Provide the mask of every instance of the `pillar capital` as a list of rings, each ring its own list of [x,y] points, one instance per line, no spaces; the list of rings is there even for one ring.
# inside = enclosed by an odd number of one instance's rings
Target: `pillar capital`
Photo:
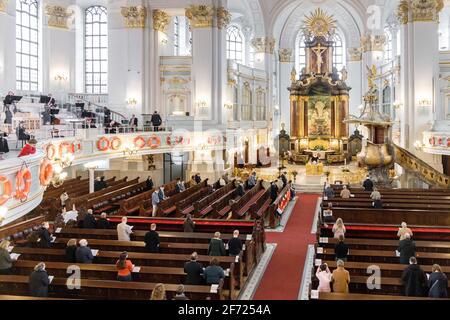
[[[361,47],[363,52],[380,51],[384,51],[384,47],[386,42],[386,38],[385,35],[380,35],[368,34],[361,37]]]
[[[439,15],[440,11],[444,8],[444,0],[402,0],[397,8],[397,12],[396,13],[398,21],[402,24],[406,24],[410,22],[439,22]]]
[[[138,6],[121,7],[121,13],[122,15],[125,19],[125,26],[128,28],[145,28],[146,24],[147,14],[147,8],[143,6],[140,5]]]
[[[214,15],[215,11],[213,6],[203,5],[192,5],[185,9],[185,16],[189,19],[191,27],[196,28],[208,28],[212,27]]]
[[[159,31],[163,32],[167,29],[166,28],[170,21],[170,16],[165,12],[161,10],[157,9],[152,11],[154,12],[152,14],[153,18],[153,28],[155,31]]]
[[[6,8],[8,3],[8,0],[0,0],[0,12],[6,12]]]
[[[362,59],[362,51],[363,51],[361,47],[350,47],[352,48],[348,48],[347,53],[348,51],[348,61],[352,62],[361,61]]]
[[[260,37],[252,39],[251,44],[253,48],[254,48],[256,53],[265,53],[272,54],[274,53],[275,43],[275,38],[270,36],[265,36],[267,37]]]
[[[67,10],[69,9],[66,7],[61,6],[57,5],[51,5],[47,4],[45,8],[45,12],[48,18],[48,26],[51,27],[59,28],[64,29],[68,29],[67,20],[75,13],[71,10]]]
[[[280,49],[279,50],[279,60],[281,63],[288,62],[288,63],[293,62],[293,50],[290,48],[282,48]]]
[[[227,27],[231,20],[231,16],[230,12],[223,7],[219,7],[216,11],[217,23],[217,27],[220,29],[224,29]]]

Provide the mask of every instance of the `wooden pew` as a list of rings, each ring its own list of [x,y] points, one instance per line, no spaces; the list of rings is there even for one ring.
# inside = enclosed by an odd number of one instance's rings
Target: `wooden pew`
[[[157,216],[161,217],[165,217],[170,215],[176,212],[177,203],[185,199],[203,188],[208,187],[207,181],[209,180],[207,179],[201,182],[201,183],[191,187],[189,187],[184,191],[180,193],[177,193],[171,196],[167,199],[159,203],[157,207]],[[151,216],[152,212],[147,210],[143,215]]]
[[[67,285],[67,281],[66,277],[60,278],[55,277],[49,287],[49,292],[51,297],[75,298],[89,299],[94,300],[98,299],[117,300],[149,300],[156,283],[134,282],[126,282],[102,280],[96,280],[80,279],[80,289],[69,289]],[[11,294],[28,295],[28,276],[6,276],[0,275],[0,294]],[[216,300],[223,300],[222,288],[223,280],[218,288],[217,292],[211,292],[211,286],[185,286],[185,295],[194,300],[203,300],[207,299]],[[178,284],[165,284],[167,299],[171,299],[174,297]]]
[[[341,300],[339,301],[348,300],[352,301],[361,300],[369,300],[373,301],[382,300],[408,300],[412,301],[423,300],[449,300],[447,299],[437,299],[425,297],[414,297],[398,296],[388,295],[366,294],[359,294],[351,293],[347,294],[339,293],[326,293],[320,292],[318,300]]]
[[[409,202],[405,203],[400,203],[389,201],[382,199],[383,203],[383,209],[409,209],[431,211],[438,210],[450,210],[450,204],[439,204],[432,203],[429,200],[428,203],[416,203],[413,199]],[[368,209],[373,208],[371,201],[345,201],[341,200],[339,201],[324,201],[322,206],[325,208],[329,205],[327,204],[332,202],[333,208],[349,208]]]
[[[0,301],[5,300],[22,300],[20,301],[29,300],[69,300],[69,299],[57,298],[52,298],[34,297],[29,296],[11,295],[0,295]],[[71,300],[76,300],[74,299],[70,299]]]
[[[281,217],[277,212],[278,207],[287,192],[291,192],[290,191],[291,184],[287,184],[279,193],[276,199],[270,206],[266,212],[264,218],[265,226],[273,229],[277,227],[280,223]],[[270,197],[270,190],[269,192],[269,199]]]
[[[201,200],[194,202],[193,206],[194,208],[194,216],[204,217],[213,212],[213,204],[217,201],[234,193],[236,189],[235,184],[235,179],[229,183],[224,187],[217,190],[210,195]]]
[[[250,208],[266,191],[262,186],[262,181],[259,181],[253,188],[248,191],[236,202],[231,205],[232,219],[239,219],[246,216],[245,215],[249,212]]]
[[[3,239],[16,240],[22,239],[29,235],[33,230],[37,230],[45,220],[45,216],[39,216],[23,221],[13,222],[0,228],[0,239],[3,240]]]
[[[153,207],[152,208],[151,192],[148,197],[146,193],[146,198],[144,198],[140,199],[140,203],[139,214],[141,216],[146,216],[146,213],[151,212]],[[177,181],[175,180],[164,185],[164,192],[167,198],[175,194]],[[189,187],[189,183],[187,183],[185,187]]]
[[[117,269],[115,264],[89,264],[58,262],[46,262],[46,269],[47,273],[56,277],[61,278],[67,277],[67,270],[75,265],[80,269],[82,278],[93,280],[117,280]],[[177,284],[184,283],[186,275],[183,268],[158,267],[138,266],[139,270],[132,273],[133,282],[148,282],[170,284]],[[227,298],[234,300],[238,294],[235,288],[236,286],[234,275],[234,263],[232,263],[229,269],[225,270],[226,275],[223,286],[224,293],[228,291]],[[14,275],[30,275],[37,263],[38,262],[29,260],[19,260],[14,263],[13,268]]]
[[[193,214],[195,210],[194,205],[194,203],[203,199],[214,192],[212,187],[208,185],[207,187],[202,188],[186,198],[178,202],[177,203],[176,208],[176,212],[178,217],[183,217],[187,215],[188,214]]]
[[[249,212],[252,219],[266,219],[266,214],[268,214],[270,210],[269,211],[272,201],[271,197],[270,189],[268,189],[254,202],[250,205]]]

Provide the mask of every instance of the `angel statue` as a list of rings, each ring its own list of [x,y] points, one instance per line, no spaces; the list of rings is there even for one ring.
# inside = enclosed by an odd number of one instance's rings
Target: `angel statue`
[[[296,82],[296,79],[297,73],[295,69],[295,68],[296,67],[292,68],[291,75],[291,81],[292,83]]]
[[[367,74],[368,80],[368,85],[371,90],[376,88],[377,87],[375,83],[375,79],[377,76],[377,69],[375,65],[372,65],[372,66],[370,69],[367,65],[366,68],[368,72],[368,76]]]

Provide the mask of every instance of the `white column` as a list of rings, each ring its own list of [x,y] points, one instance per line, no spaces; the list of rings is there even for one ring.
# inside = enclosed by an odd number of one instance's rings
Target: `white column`
[[[290,93],[288,89],[291,85],[291,73],[294,67],[295,63],[293,57],[293,49],[280,49],[279,52],[280,61],[279,64],[279,101],[280,123],[276,124],[275,128],[281,128],[281,123],[285,123],[285,129],[289,135],[290,133]]]
[[[349,48],[348,53],[348,58],[346,67],[348,75],[347,84],[351,89],[349,93],[349,113],[352,115],[359,116],[360,112],[359,108],[362,103],[362,98],[363,94],[364,94],[362,90],[365,77],[361,76],[365,73],[365,68],[363,69],[362,57],[362,53],[360,48]],[[357,126],[353,125],[349,129],[350,136],[355,130]]]
[[[88,168],[89,176],[89,192],[92,193],[96,190],[94,190],[95,172],[95,168]]]
[[[15,55],[16,50],[15,41],[15,1],[10,1],[0,0],[0,3],[4,5],[4,11],[0,11],[0,89],[0,95],[6,95],[9,90],[15,91],[16,85],[16,77],[15,64],[16,66]]]

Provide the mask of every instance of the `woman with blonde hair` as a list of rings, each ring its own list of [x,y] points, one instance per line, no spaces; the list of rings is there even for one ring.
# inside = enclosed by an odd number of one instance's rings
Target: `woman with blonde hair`
[[[335,223],[332,229],[332,231],[334,234],[334,238],[339,239],[339,236],[342,235],[344,236],[346,231],[345,225],[344,224],[342,218],[338,218]]]
[[[12,263],[15,261],[10,257],[10,252],[9,254],[8,247],[10,246],[10,242],[7,240],[3,240],[0,244],[0,274],[4,274],[5,275],[11,274]]]
[[[66,256],[68,262],[75,263],[76,261],[77,239],[70,239],[67,243],[66,250],[65,248]]]
[[[152,292],[150,300],[166,300],[166,293],[164,284],[160,283],[156,284]]]

